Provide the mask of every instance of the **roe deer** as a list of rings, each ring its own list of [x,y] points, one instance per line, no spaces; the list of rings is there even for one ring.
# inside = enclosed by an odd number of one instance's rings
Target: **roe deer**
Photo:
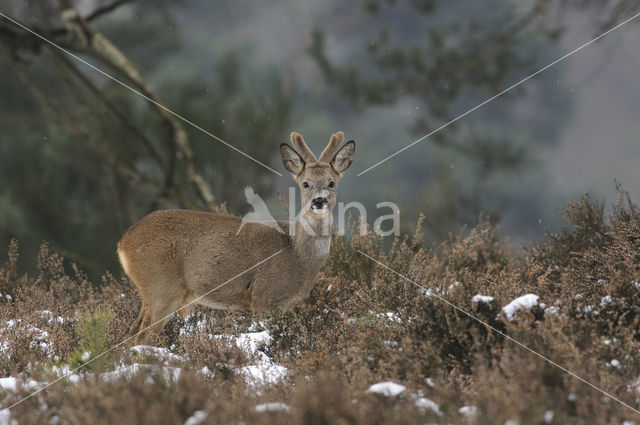
[[[163,210],[150,213],[129,229],[118,243],[118,255],[124,270],[137,288],[142,300],[140,315],[129,329],[137,344],[162,330],[171,313],[179,310],[185,316],[191,308],[185,305],[200,297],[198,303],[217,309],[266,311],[273,309],[289,310],[308,297],[320,270],[328,257],[331,239],[332,211],[335,205],[338,183],[344,171],[350,166],[355,150],[355,141],[350,141],[340,147],[344,139],[343,132],[334,133],[318,160],[307,146],[300,134],[293,132],[290,137],[295,150],[285,143],[279,146],[284,167],[292,173],[301,190],[302,210],[297,222],[278,222],[283,231],[255,222],[245,223],[241,231],[237,232],[242,222],[242,218],[188,210]],[[270,256],[274,256],[255,268],[251,268]],[[147,333],[140,332],[157,322]]]

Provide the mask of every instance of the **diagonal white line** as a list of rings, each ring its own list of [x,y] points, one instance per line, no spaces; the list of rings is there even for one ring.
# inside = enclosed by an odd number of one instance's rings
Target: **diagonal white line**
[[[612,395],[558,364],[499,330],[468,312],[460,308],[454,304],[438,295],[432,291],[430,295],[435,297],[467,316],[478,322],[507,339],[563,371],[589,386],[637,413],[640,414],[640,411],[629,405]],[[356,251],[371,260],[405,280],[420,288],[428,291],[428,289],[396,271],[358,249]]]
[[[104,71],[50,40],[1,12],[0,13],[1,16],[34,35],[49,44],[79,61],[106,77],[131,91],[151,103],[164,110],[186,123],[244,156],[276,174],[281,176],[283,175],[260,161],[242,151],[224,140],[208,131],[165,106],[150,98],[144,94]]]
[[[356,175],[360,176],[392,158],[450,125],[480,108],[490,102],[501,96],[560,62],[583,49],[619,28],[640,16],[640,13],[637,14],[606,31],[595,38],[587,42],[542,68],[512,85],[481,103],[441,126],[378,162]]]
[[[282,250],[280,250],[257,263],[204,294],[194,299],[177,310],[167,315],[127,338],[74,369],[67,372],[63,375],[39,389],[33,392],[9,406],[5,409],[10,409],[44,390],[63,379],[68,377],[78,370],[126,343],[137,336],[181,310],[195,303],[230,282],[269,260],[282,252]]]

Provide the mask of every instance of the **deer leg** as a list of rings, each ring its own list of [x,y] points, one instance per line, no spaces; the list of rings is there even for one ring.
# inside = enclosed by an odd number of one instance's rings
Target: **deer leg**
[[[182,299],[174,297],[169,297],[157,300],[154,304],[150,305],[149,312],[142,324],[145,328],[150,327],[148,331],[147,340],[149,336],[159,334],[171,317],[172,313],[176,312],[181,305]]]
[[[135,331],[135,337],[134,342],[136,345],[141,344],[145,344],[149,343],[152,339],[152,337],[159,333],[159,328],[151,326],[153,322],[151,319],[150,307],[145,305],[145,308],[141,309],[140,316],[134,325],[138,325],[138,327]]]
[[[141,328],[141,325],[148,309],[145,303],[142,303],[141,308],[139,314],[137,318],[130,327],[129,332],[129,336],[131,337],[136,336],[135,342],[136,341],[137,343],[137,335]]]
[[[193,311],[194,305],[190,304],[195,298],[191,290],[185,290],[180,306],[182,307],[178,310],[178,314],[181,318],[185,318],[187,316]]]

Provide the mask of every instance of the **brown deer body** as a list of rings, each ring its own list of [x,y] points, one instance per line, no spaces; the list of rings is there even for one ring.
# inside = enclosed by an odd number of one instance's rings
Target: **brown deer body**
[[[217,309],[266,311],[276,309],[289,310],[308,296],[329,253],[331,237],[332,210],[335,205],[337,186],[343,172],[350,166],[356,144],[352,140],[338,149],[345,137],[339,132],[331,136],[329,144],[317,160],[298,133],[292,133],[291,140],[296,150],[285,144],[280,147],[283,163],[299,184],[302,195],[302,211],[297,222],[279,222],[282,232],[272,227],[253,222],[245,223],[239,233],[242,218],[188,210],[164,210],[151,213],[130,228],[118,243],[118,255],[123,268],[137,288],[142,300],[141,312],[130,330],[138,342],[161,330],[171,313],[178,311],[184,315],[190,310],[186,305],[198,298],[198,303]],[[152,330],[141,333],[152,324],[156,324]],[[273,255],[257,267],[252,267]]]

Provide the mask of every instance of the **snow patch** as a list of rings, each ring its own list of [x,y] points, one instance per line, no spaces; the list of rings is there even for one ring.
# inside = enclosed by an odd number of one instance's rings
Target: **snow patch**
[[[9,410],[10,409],[2,409],[4,410],[0,410],[0,425],[18,425],[18,421],[14,419],[11,419],[11,414]]]
[[[190,314],[185,317],[186,324],[179,329],[179,336],[193,335],[200,331],[204,330],[207,323],[207,318],[202,318],[193,323],[192,324],[194,315]]]
[[[70,382],[75,384],[79,382],[81,378],[81,376],[77,374],[73,374],[71,369],[68,365],[60,366],[54,365],[50,367],[50,371],[59,377],[65,377]]]
[[[448,295],[452,290],[461,285],[461,282],[457,281],[456,281],[450,285],[449,286],[447,292]]]
[[[122,379],[130,379],[142,370],[149,370],[155,372],[160,372],[166,381],[178,381],[182,371],[181,368],[165,366],[161,366],[146,364],[141,364],[135,363],[135,364],[117,367],[116,370],[100,374],[100,378],[107,382],[113,382]],[[153,378],[149,376],[148,382],[152,384]]]
[[[290,412],[291,408],[287,404],[280,402],[272,402],[260,404],[255,406],[254,410],[259,413],[268,412],[277,412],[279,411]]]
[[[215,373],[210,369],[206,366],[203,367],[203,368],[197,371],[196,372],[197,375],[201,375],[205,377],[206,378],[210,379],[214,377],[215,377]]]
[[[595,315],[598,315],[599,313],[594,307],[593,305],[587,305],[583,307],[577,307],[576,310],[578,313],[582,313],[586,315],[588,315],[592,313]]]
[[[274,385],[282,381],[288,373],[288,369],[279,365],[267,363],[251,365],[240,368],[240,373],[244,375],[245,380],[248,384],[256,386],[257,385],[261,386],[267,384]]]
[[[554,414],[555,413],[551,410],[549,410],[545,412],[543,416],[544,421],[549,424],[553,422]]]
[[[613,359],[605,364],[607,365],[605,366],[609,367],[620,368],[621,366],[620,361],[616,359]]]
[[[148,364],[143,364],[136,363],[129,365],[119,365],[113,371],[101,373],[99,376],[104,382],[114,382],[123,379],[129,380],[142,370],[147,370],[160,373],[166,381],[177,381],[182,373],[181,368]],[[62,366],[54,366],[51,367],[50,371],[59,377],[65,377],[70,383],[77,384],[82,378],[83,374],[72,373],[73,371],[68,365]],[[153,383],[153,379],[150,375],[147,379],[147,383]]]
[[[482,303],[489,304],[495,299],[493,298],[495,297],[478,294],[474,296],[473,295],[472,302],[475,303]]]
[[[279,383],[285,378],[288,373],[288,369],[282,366],[275,364],[273,360],[263,349],[272,343],[272,338],[268,331],[262,331],[260,332],[254,332],[244,333],[232,338],[236,346],[244,350],[250,355],[256,358],[257,363],[243,367],[238,371],[244,376],[246,383],[253,386],[272,385]],[[230,338],[225,335],[216,335],[216,339]]]
[[[378,394],[389,397],[393,397],[397,396],[405,391],[406,387],[402,385],[389,381],[385,382],[381,382],[373,385],[365,392]]]
[[[14,377],[6,377],[4,378],[0,378],[0,388],[10,391],[15,392],[20,388],[30,391],[36,390],[41,386],[45,384],[39,382],[32,379],[29,379],[23,382],[21,382],[18,378]]]
[[[415,400],[415,404],[419,411],[423,413],[427,410],[431,410],[439,416],[443,416],[444,415],[440,408],[438,404],[431,400],[425,397],[419,397]]]
[[[478,414],[478,408],[475,406],[472,405],[468,406],[462,406],[462,407],[458,409],[458,412],[464,416],[471,422],[475,421],[476,418]]]
[[[187,419],[184,423],[184,425],[198,425],[204,421],[207,417],[207,412],[203,410],[198,410],[194,412],[192,416]]]
[[[27,336],[32,340],[29,344],[29,349],[40,349],[42,353],[50,357],[54,355],[53,344],[48,341],[49,333],[39,328],[32,325],[23,323],[21,319],[12,319],[5,322],[5,326],[0,328],[0,339],[5,332],[19,333]],[[0,340],[0,352],[5,353],[9,350],[9,345],[6,340]],[[6,354],[10,357],[10,353]]]
[[[539,295],[531,294],[527,294],[517,298],[512,301],[507,305],[502,308],[502,310],[508,320],[511,321],[517,311],[524,309],[530,310],[530,309],[538,304]]]
[[[43,317],[43,318],[47,320],[47,323],[58,323],[62,324],[65,322],[65,318],[60,316],[55,316],[51,311],[47,310],[43,310],[38,313]]]
[[[394,323],[402,324],[402,320],[398,314],[394,312],[387,312],[385,313],[378,313],[376,316],[381,319],[387,319],[389,322]]]
[[[156,347],[145,345],[138,345],[130,348],[131,351],[141,356],[151,357],[151,356],[165,361],[182,362],[185,360],[182,357],[172,353],[166,348]]]
[[[270,345],[272,341],[272,338],[268,331],[264,331],[258,332],[245,333],[238,335],[235,339],[235,344],[240,348],[245,350],[250,354],[254,355],[265,354],[258,350],[260,350],[263,347]]]

